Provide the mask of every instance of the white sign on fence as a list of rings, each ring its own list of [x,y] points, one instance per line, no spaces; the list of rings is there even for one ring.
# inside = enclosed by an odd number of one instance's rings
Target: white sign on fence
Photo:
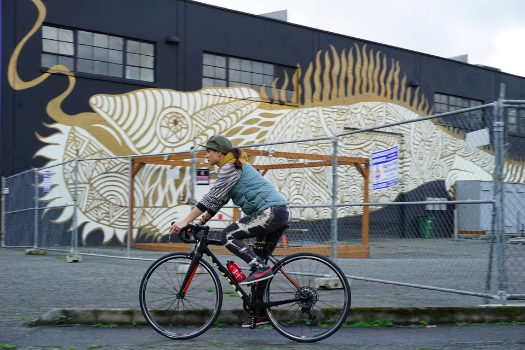
[[[399,182],[399,174],[398,151],[398,146],[396,146],[383,150],[372,153],[371,158],[372,172],[373,186],[372,190],[377,190],[391,187],[397,185]]]
[[[45,192],[49,192],[51,189],[51,170],[46,170],[44,171],[43,182],[43,191]]]

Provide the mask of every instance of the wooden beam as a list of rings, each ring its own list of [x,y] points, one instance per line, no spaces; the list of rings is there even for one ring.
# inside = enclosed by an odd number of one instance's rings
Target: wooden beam
[[[133,167],[132,174],[132,178],[134,178],[139,171],[145,166],[145,163],[139,163],[134,166]]]
[[[147,164],[162,165],[181,166],[191,166],[191,162],[187,161],[181,161],[159,160],[150,161],[146,160],[147,161],[143,161],[142,164]]]
[[[191,154],[190,152],[186,152],[184,153],[174,154],[166,156],[164,155],[148,156],[136,157],[132,158],[134,163],[148,162],[149,164],[151,161],[155,161],[178,160],[187,160],[191,159]],[[206,154],[206,152],[205,151],[201,151],[196,153],[196,158],[204,158]]]
[[[131,206],[129,214],[129,218],[130,222],[128,236],[129,234],[129,239],[130,243],[133,243],[133,234],[134,221],[133,223],[134,217],[133,213],[134,211],[134,176],[132,176],[131,179],[129,192],[130,200],[130,206]]]
[[[314,251],[319,254],[327,257],[331,257],[330,244],[293,244],[288,242],[288,247],[277,246],[273,253],[276,256],[285,256],[297,253],[311,252]],[[172,252],[172,251],[183,252],[189,252],[192,250],[190,244],[180,243],[133,243],[130,247],[137,249]],[[360,245],[338,245],[338,257],[343,258],[369,258],[369,247],[365,247]],[[226,255],[233,255],[225,246],[209,246],[215,254]]]
[[[258,164],[252,166],[258,170],[282,169],[297,168],[317,167],[320,166],[332,166],[332,160],[328,161],[322,161],[303,163],[297,163],[275,164]],[[356,163],[350,162],[344,162],[338,161],[338,165],[351,165]]]
[[[354,163],[354,164],[356,168],[363,178],[365,178],[365,173],[361,165],[356,163]]]
[[[262,156],[269,157],[294,159],[317,160],[332,160],[334,156],[330,155],[326,155],[310,154],[303,153],[281,152],[275,152],[270,155],[269,151],[256,150],[248,149],[244,149],[247,155],[254,156]],[[365,158],[353,157],[340,156],[338,157],[339,161],[351,162],[358,163],[364,163],[369,159]]]
[[[368,248],[369,230],[369,206],[364,206],[363,210],[362,229],[362,245]],[[363,170],[364,174],[364,195],[363,202],[368,204],[369,200],[369,182],[370,166],[367,161]]]
[[[324,155],[289,152],[275,152],[271,154],[269,151],[247,149],[243,149],[249,157],[258,156],[293,159],[316,160],[332,160],[333,156],[331,155]],[[137,163],[146,162],[151,164],[152,161],[182,160],[187,160],[191,159],[191,152],[184,152],[186,153],[173,154],[166,157],[164,155],[136,157],[132,158],[133,163]],[[338,156],[339,161],[352,162],[362,164],[366,163],[369,160],[366,158],[356,157]],[[203,151],[200,151],[196,153],[196,158],[204,158],[207,152]]]

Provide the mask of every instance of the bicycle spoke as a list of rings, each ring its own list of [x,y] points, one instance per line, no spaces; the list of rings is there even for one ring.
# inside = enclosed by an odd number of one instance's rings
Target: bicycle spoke
[[[274,278],[266,286],[265,301],[275,301],[287,299],[291,296],[301,299],[291,304],[282,304],[269,308],[268,315],[270,322],[279,333],[293,340],[310,342],[324,339],[337,331],[345,320],[350,306],[350,289],[345,277],[337,266],[328,259],[314,254],[306,253],[302,254],[296,254],[283,259],[280,263],[282,271],[277,270]],[[339,290],[328,290],[316,289],[316,279],[321,276],[332,276],[339,279],[343,289]],[[300,290],[284,275],[283,271],[287,271],[300,286]],[[338,309],[342,309],[341,313],[325,312],[326,309]],[[324,327],[317,327],[320,323]],[[328,327],[324,326],[329,323]]]
[[[141,286],[140,298],[141,308],[147,321],[156,331],[165,336],[174,339],[188,339],[201,334],[211,326],[217,317],[222,303],[222,288],[216,274],[208,263],[201,261],[194,267],[200,271],[194,274],[184,296],[178,294],[183,288],[182,283],[188,271],[179,274],[181,266],[189,266],[192,260],[187,254],[179,253],[173,253],[165,256],[153,263],[144,276]]]

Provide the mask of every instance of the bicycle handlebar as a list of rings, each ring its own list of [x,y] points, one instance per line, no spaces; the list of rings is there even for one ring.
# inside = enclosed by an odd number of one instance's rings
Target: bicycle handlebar
[[[194,224],[190,224],[185,227],[181,229],[178,235],[181,241],[185,243],[196,243],[198,240],[195,236],[198,232],[203,230],[206,234],[210,229],[209,226]],[[192,229],[192,233],[190,235],[188,232],[189,229]],[[170,225],[172,225],[176,222],[172,222],[172,224]]]

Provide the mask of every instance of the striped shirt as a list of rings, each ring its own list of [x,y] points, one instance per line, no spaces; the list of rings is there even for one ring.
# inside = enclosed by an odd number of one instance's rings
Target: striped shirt
[[[229,202],[230,198],[228,195],[229,191],[237,184],[242,174],[242,169],[236,169],[234,163],[227,163],[220,169],[216,180],[210,190],[208,191],[197,205],[198,209],[204,212],[207,211],[212,217],[225,205]]]

